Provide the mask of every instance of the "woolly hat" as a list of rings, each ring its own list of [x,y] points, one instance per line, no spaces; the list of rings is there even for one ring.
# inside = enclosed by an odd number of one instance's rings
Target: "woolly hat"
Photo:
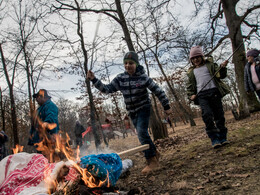
[[[190,59],[197,56],[204,56],[202,49],[200,46],[195,46],[191,48],[190,53],[189,59]]]
[[[258,57],[258,56],[260,52],[260,51],[256,49],[251,49],[253,50],[249,50],[246,55],[248,57],[249,56]]]
[[[51,96],[49,96],[47,90],[43,89],[40,89],[37,93],[33,94],[33,98],[37,98],[38,96],[42,96],[46,98],[51,98]]]
[[[138,56],[137,53],[133,52],[135,51],[130,51],[126,53],[124,57],[123,61],[127,60],[131,60],[135,62],[137,67],[139,64]]]

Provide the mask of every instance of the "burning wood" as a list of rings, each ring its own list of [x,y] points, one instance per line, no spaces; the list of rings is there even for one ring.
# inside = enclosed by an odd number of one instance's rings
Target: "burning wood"
[[[87,191],[87,194],[102,194],[105,192],[117,192],[115,185],[122,171],[122,161],[119,155],[115,153],[108,154],[90,155],[80,158],[80,161],[76,160],[79,157],[75,157],[68,152],[68,148],[64,147],[66,142],[62,142],[57,149],[62,152],[67,159],[66,163],[63,161],[52,163],[41,154],[16,153],[7,157],[0,162],[0,168],[5,174],[0,174],[0,194],[6,194],[19,193],[23,194],[46,193],[52,194],[53,193],[66,193],[70,189],[72,184],[78,183],[78,191]],[[147,146],[142,146],[118,154],[123,155],[125,156],[133,154],[134,152],[138,152],[147,148]],[[58,138],[57,141],[61,141]]]
[[[43,154],[30,154],[22,152],[24,147],[17,145],[13,152],[14,154],[7,157],[0,162],[0,169],[4,170],[0,177],[0,194],[9,194],[18,193],[25,194],[44,193],[53,194],[54,192],[61,191],[65,193],[76,180],[78,184],[78,190],[83,191],[88,191],[89,194],[101,194],[104,192],[114,192],[118,191],[114,187],[122,171],[122,162],[121,158],[149,148],[149,145],[140,146],[120,153],[119,154],[113,153],[107,154],[89,155],[79,158],[80,151],[79,147],[74,151],[70,146],[69,141],[70,139],[68,135],[60,133],[49,136],[46,132],[45,127],[53,124],[39,123],[42,128],[40,133],[42,140],[40,143],[36,144],[38,151]]]

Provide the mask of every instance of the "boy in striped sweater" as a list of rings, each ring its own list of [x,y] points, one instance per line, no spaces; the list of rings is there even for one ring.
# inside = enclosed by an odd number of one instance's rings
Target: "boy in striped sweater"
[[[151,101],[149,97],[148,89],[155,94],[161,103],[164,109],[165,113],[169,115],[171,112],[169,102],[164,91],[145,73],[144,67],[139,64],[138,56],[136,52],[131,51],[126,53],[123,60],[125,69],[125,72],[119,74],[108,84],[103,84],[101,80],[97,79],[92,71],[89,70],[87,76],[92,82],[97,89],[106,94],[113,93],[120,90],[123,95],[126,108],[133,123],[136,129],[140,143],[143,145],[145,144],[149,144],[150,148],[144,151],[145,157],[147,162],[147,166],[142,170],[142,173],[146,174],[160,166],[158,164],[159,154],[148,132],[148,128],[150,115],[150,111]]]

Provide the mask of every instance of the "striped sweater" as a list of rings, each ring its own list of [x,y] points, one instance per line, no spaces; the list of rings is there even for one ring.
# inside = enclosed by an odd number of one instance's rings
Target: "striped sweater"
[[[126,108],[130,113],[135,113],[140,109],[146,106],[150,106],[151,103],[147,89],[148,89],[155,94],[161,103],[165,110],[170,109],[169,102],[164,91],[149,77],[145,73],[143,66],[138,65],[136,69],[136,73],[131,76],[126,72],[119,74],[107,85],[102,83],[102,81],[96,78],[93,79],[92,82],[97,89],[106,94],[111,93],[118,91],[121,91],[123,95]]]

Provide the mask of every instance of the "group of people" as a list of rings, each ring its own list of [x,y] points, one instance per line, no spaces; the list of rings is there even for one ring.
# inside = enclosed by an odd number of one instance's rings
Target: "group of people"
[[[140,65],[137,53],[133,51],[129,51],[124,55],[123,62],[125,71],[117,75],[109,84],[105,84],[95,76],[91,70],[88,70],[87,77],[97,89],[104,93],[113,93],[120,90],[123,95],[125,104],[129,115],[136,130],[138,138],[141,144],[149,144],[150,148],[144,151],[144,155],[147,163],[142,172],[146,174],[159,167],[159,161],[160,155],[148,132],[151,104],[148,89],[155,94],[161,103],[167,116],[172,113],[168,98],[165,93],[145,72],[144,67]],[[227,136],[228,129],[225,125],[225,120],[222,99],[229,91],[228,87],[221,81],[227,76],[227,67],[228,61],[224,62],[219,66],[211,60],[206,59],[200,46],[196,46],[191,48],[189,57],[191,65],[187,73],[188,80],[187,85],[187,96],[196,104],[200,106],[202,113],[202,118],[206,126],[205,130],[212,143],[213,148],[217,148],[229,143]],[[40,127],[38,122],[33,123],[30,133],[30,144],[38,143],[41,138],[39,132],[42,127],[46,128],[50,137],[54,134],[58,133],[59,128],[58,121],[58,108],[50,99],[50,97],[45,89],[41,89],[39,92],[33,95],[39,105],[35,119],[37,121],[42,120]],[[260,87],[259,50],[254,49],[247,52],[247,56],[248,62],[245,67],[245,88],[247,92],[251,91],[255,91],[260,99]],[[78,123],[75,129],[79,137],[83,130]],[[57,124],[55,128],[49,129],[48,123],[53,123]],[[77,142],[80,145],[81,143],[80,137]]]
[[[150,77],[145,74],[144,67],[139,64],[138,56],[136,52],[131,51],[126,53],[123,59],[125,70],[125,72],[118,74],[109,84],[105,84],[100,80],[96,78],[93,72],[89,69],[87,76],[92,82],[97,89],[104,93],[113,93],[120,90],[123,95],[125,104],[131,119],[136,129],[139,140],[141,144],[149,144],[150,148],[144,151],[147,164],[141,172],[145,174],[155,169],[159,166],[159,159],[160,155],[153,142],[148,132],[148,127],[149,123],[151,103],[147,89],[154,93],[160,101],[165,111],[166,115],[170,115],[171,111],[168,98],[167,98],[165,93]],[[207,134],[211,141],[213,149],[229,144],[227,137],[228,130],[225,124],[224,109],[223,111],[222,98],[229,93],[229,87],[222,81],[227,75],[227,67],[228,61],[225,61],[219,66],[211,60],[205,58],[204,54],[200,46],[195,46],[191,48],[189,57],[191,65],[187,73],[188,80],[187,85],[187,96],[196,104],[200,106],[202,113],[202,118],[206,127],[205,129]],[[260,87],[259,56],[259,50],[254,49],[247,52],[247,58],[248,62],[245,68],[245,87],[247,92],[251,91],[255,91],[259,97],[260,92]]]
[[[187,74],[188,78],[187,87],[187,93],[189,97],[195,104],[200,105],[202,113],[202,118],[205,124],[206,128],[206,132],[211,141],[214,148],[220,147],[229,143],[227,139],[227,129],[225,125],[225,120],[222,102],[222,97],[229,93],[229,89],[226,84],[220,80],[225,78],[227,74],[227,68],[226,68],[228,61],[223,62],[220,67],[215,63],[210,60],[205,59],[201,46],[196,46],[191,48],[189,57],[192,65],[189,69]],[[256,49],[252,49],[247,52],[246,56],[248,61],[244,69],[244,83],[246,92],[255,91],[260,101],[260,70],[259,55],[260,51]]]

